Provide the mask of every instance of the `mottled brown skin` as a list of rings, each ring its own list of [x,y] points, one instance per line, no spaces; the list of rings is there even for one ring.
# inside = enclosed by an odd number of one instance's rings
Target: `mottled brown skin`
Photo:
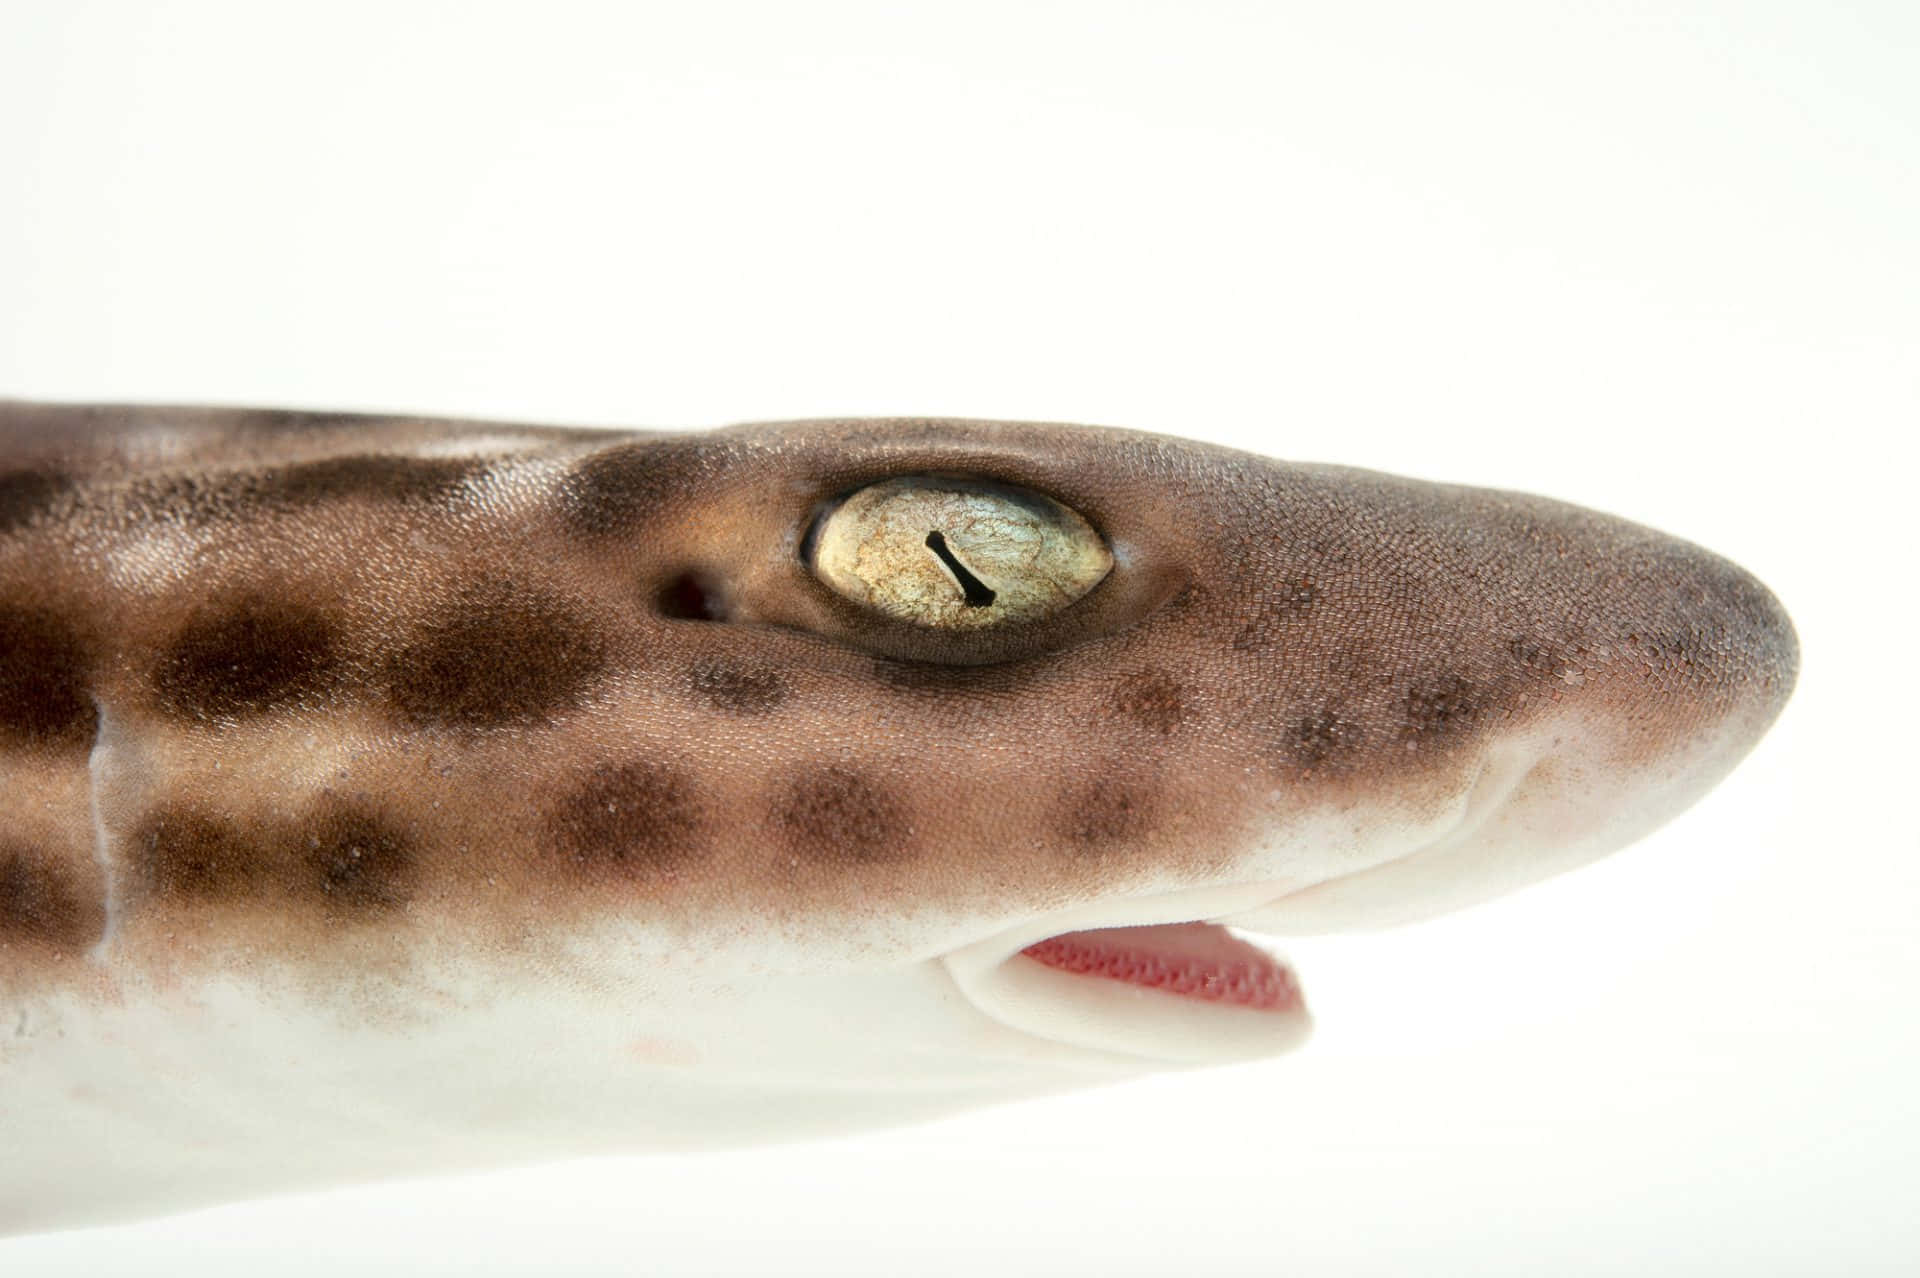
[[[1620,751],[1652,757],[1734,713],[1772,715],[1792,685],[1796,656],[1791,627],[1767,590],[1722,559],[1648,529],[1541,498],[1273,461],[1174,439],[1082,427],[925,420],[780,423],[689,435],[627,435],[352,415],[0,404],[0,990],[59,980],[99,942],[113,901],[113,961],[173,967],[232,951],[395,956],[427,930],[500,947],[563,929],[571,912],[622,911],[696,928],[710,917],[804,920],[817,932],[884,907],[1044,906],[1151,876],[1200,878],[1276,815],[1367,800],[1415,811],[1458,789],[1460,763],[1496,734],[1550,710],[1590,705],[1618,726]],[[864,613],[811,576],[803,553],[811,521],[835,497],[883,477],[928,472],[971,475],[1040,490],[1084,515],[1117,551],[1111,577],[1056,618],[1013,630],[950,636]],[[112,742],[118,766],[98,798],[104,841],[96,847],[87,770],[95,739]]]

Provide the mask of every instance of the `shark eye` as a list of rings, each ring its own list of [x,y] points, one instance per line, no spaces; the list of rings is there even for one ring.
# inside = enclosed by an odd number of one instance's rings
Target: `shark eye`
[[[1062,610],[1098,585],[1112,567],[1112,554],[1100,535],[1080,514],[1037,492],[975,479],[919,476],[882,481],[852,493],[818,523],[812,539],[812,565],[819,578],[844,597],[896,619],[947,630],[973,630],[1043,619]]]

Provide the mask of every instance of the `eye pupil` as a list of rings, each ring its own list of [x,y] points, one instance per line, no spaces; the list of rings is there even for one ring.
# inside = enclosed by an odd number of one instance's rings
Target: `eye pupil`
[[[983,583],[961,563],[948,546],[942,532],[934,530],[928,532],[925,543],[951,572],[959,584],[964,594],[964,604],[968,607],[984,607],[992,604],[997,593]]]

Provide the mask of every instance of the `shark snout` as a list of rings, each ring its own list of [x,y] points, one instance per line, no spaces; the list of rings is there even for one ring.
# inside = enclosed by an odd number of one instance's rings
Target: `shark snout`
[[[1612,609],[1589,624],[1593,637],[1583,645],[1567,703],[1591,748],[1580,756],[1590,766],[1606,765],[1625,779],[1640,769],[1702,778],[1701,793],[1750,750],[1779,715],[1797,682],[1799,639],[1784,605],[1756,576],[1719,555],[1686,542],[1658,536],[1654,549],[1632,557],[1595,585],[1595,596]]]
[[[1793,690],[1799,659],[1798,637],[1783,605],[1755,576],[1711,552],[1622,521],[1583,514],[1592,536],[1565,539],[1550,557],[1524,546],[1505,570],[1462,579],[1455,603],[1474,622],[1456,628],[1438,648],[1414,656],[1410,675],[1383,659],[1374,674],[1377,722],[1362,724],[1393,747],[1358,766],[1352,811],[1368,819],[1371,845],[1348,866],[1331,862],[1322,880],[1234,922],[1282,935],[1396,925],[1472,905],[1595,860],[1644,836],[1706,794],[1751,750],[1778,716]],[[1553,600],[1553,607],[1520,614],[1502,604],[1513,579],[1524,580],[1529,597]]]

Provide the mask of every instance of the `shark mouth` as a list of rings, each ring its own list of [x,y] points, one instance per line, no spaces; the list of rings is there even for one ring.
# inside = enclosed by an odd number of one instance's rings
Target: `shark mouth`
[[[1105,898],[1033,918],[943,956],[951,979],[982,1014],[1053,1048],[1168,1064],[1214,1064],[1274,1055],[1301,1045],[1312,1026],[1297,980],[1285,963],[1227,927],[1228,923],[1297,936],[1358,925],[1401,922],[1492,895],[1593,857],[1593,839],[1559,837],[1559,827],[1531,829],[1522,855],[1512,832],[1504,833],[1505,859],[1488,860],[1483,853],[1487,825],[1507,809],[1548,754],[1538,743],[1520,739],[1489,753],[1452,803],[1368,846],[1369,857],[1330,877],[1181,889],[1163,894]]]
[[[956,984],[977,1008],[998,1022],[1054,1045],[1164,1063],[1209,1064],[1269,1056],[1299,1046],[1312,1027],[1297,979],[1282,961],[1217,921],[1270,902],[1277,891],[1270,886],[1179,893],[1117,905],[1111,903],[1034,922],[948,954],[944,961]],[[1077,917],[1097,911],[1107,918]]]
[[[1298,1012],[1304,1005],[1294,973],[1270,954],[1215,923],[1185,923],[1099,929],[1057,935],[1024,948],[1020,954],[1054,970],[1115,981],[1176,996],[1270,1012]]]

